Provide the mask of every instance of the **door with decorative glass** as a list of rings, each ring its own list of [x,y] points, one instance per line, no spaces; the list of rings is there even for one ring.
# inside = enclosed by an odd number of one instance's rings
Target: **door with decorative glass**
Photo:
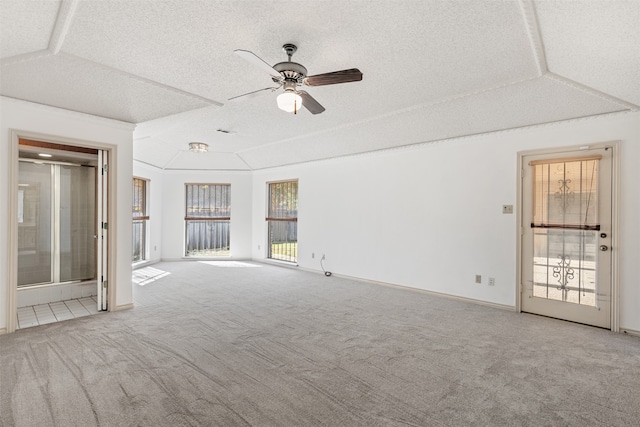
[[[611,328],[611,268],[612,156],[613,147],[542,155],[522,156],[522,253],[521,310],[523,311],[606,328]]]

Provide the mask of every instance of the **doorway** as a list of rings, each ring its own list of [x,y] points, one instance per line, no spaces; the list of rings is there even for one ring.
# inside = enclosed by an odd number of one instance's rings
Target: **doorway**
[[[17,229],[17,290],[16,294],[17,326],[21,328],[95,313],[107,309],[106,284],[104,278],[106,262],[106,223],[104,219],[106,208],[106,182],[103,172],[107,156],[104,150],[19,138],[18,142]]]
[[[613,327],[612,318],[615,313],[613,275],[612,243],[614,239],[614,205],[613,201],[614,153],[615,145],[611,145],[558,152],[521,154],[522,175],[521,204],[520,309],[523,311],[609,329]]]

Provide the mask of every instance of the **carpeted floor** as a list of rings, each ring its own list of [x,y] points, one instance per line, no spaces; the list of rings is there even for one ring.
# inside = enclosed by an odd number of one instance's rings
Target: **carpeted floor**
[[[640,422],[640,339],[585,326],[432,296],[423,293],[266,265],[250,268],[239,262],[230,267],[194,262],[159,263],[153,267],[171,274],[135,289],[136,308],[27,329],[0,338],[0,424],[4,426],[397,426],[638,426]]]

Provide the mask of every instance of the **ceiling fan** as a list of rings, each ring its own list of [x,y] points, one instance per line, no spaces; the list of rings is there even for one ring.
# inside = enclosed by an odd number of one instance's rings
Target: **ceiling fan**
[[[292,55],[298,50],[294,44],[283,44],[283,51],[288,55],[288,61],[277,63],[273,67],[253,53],[246,50],[234,50],[236,54],[250,63],[268,73],[278,86],[266,88],[228,99],[231,101],[236,101],[251,98],[266,92],[273,92],[284,87],[284,92],[277,96],[278,107],[282,110],[296,114],[301,105],[314,115],[322,112],[326,109],[304,90],[299,90],[299,86],[318,86],[361,81],[363,74],[356,68],[349,69],[309,76],[307,76],[307,70],[303,65],[291,61]]]

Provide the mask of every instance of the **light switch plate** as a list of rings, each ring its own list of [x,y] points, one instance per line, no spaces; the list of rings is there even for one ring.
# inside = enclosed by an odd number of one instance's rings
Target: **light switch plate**
[[[513,205],[503,205],[502,209],[502,213],[505,214],[513,214]]]

